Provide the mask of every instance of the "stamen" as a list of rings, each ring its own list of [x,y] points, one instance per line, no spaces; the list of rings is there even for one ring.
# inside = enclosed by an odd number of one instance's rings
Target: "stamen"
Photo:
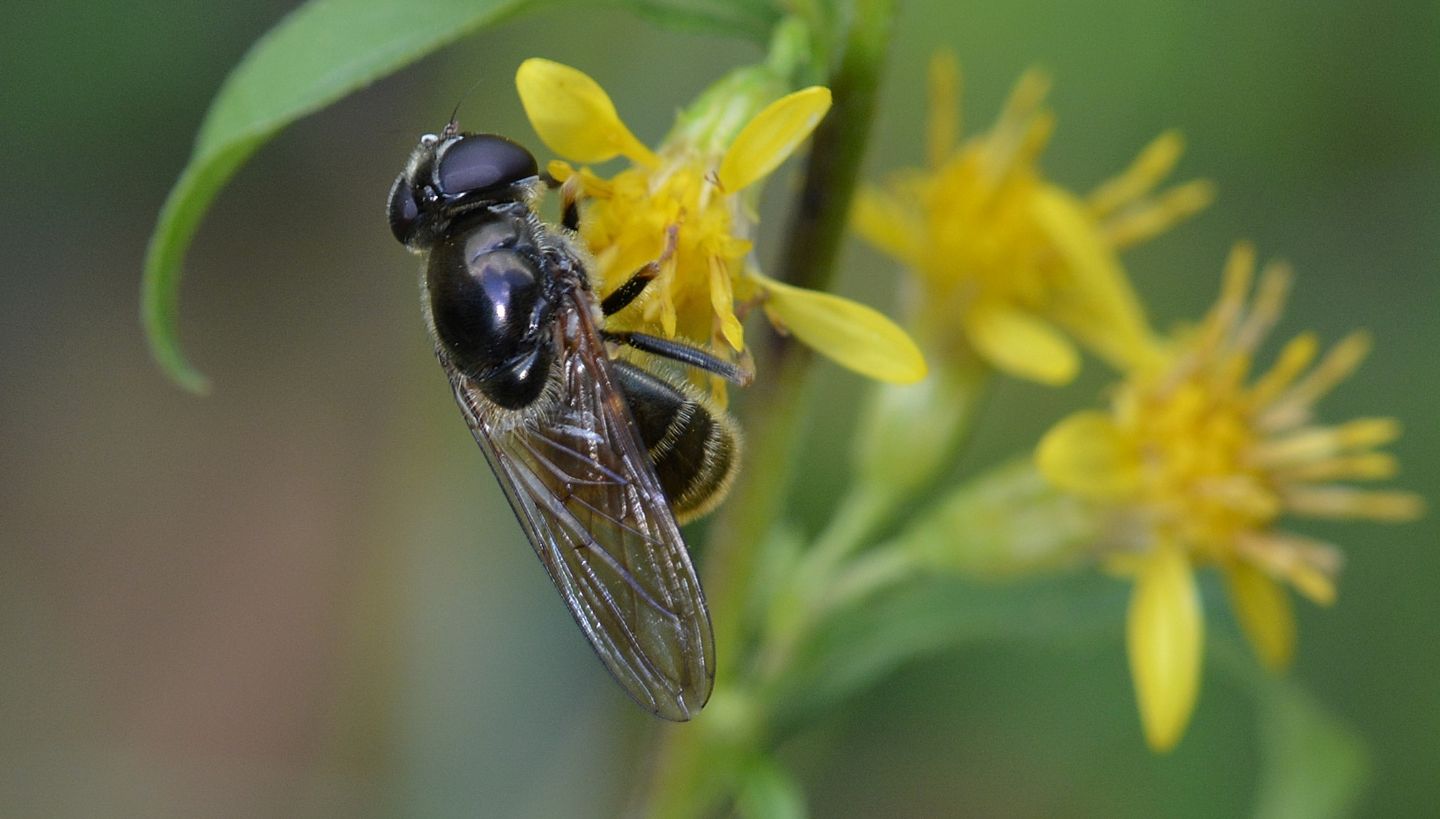
[[[1344,480],[1382,480],[1394,477],[1398,471],[1398,460],[1390,453],[1366,453],[1358,455],[1342,456],[1277,468],[1275,478],[1282,483],[1290,483]]]
[[[1195,180],[1170,189],[1153,199],[1134,202],[1129,209],[1115,213],[1105,220],[1102,230],[1117,249],[1124,249],[1148,240],[1168,230],[1211,204],[1215,196],[1213,184],[1205,180]]]
[[[1023,75],[1012,92],[995,125],[986,139],[986,170],[998,178],[1008,173],[1020,150],[1030,129],[1030,121],[1039,112],[1050,85],[1048,77],[1040,71],[1031,69]]]
[[[1243,533],[1237,540],[1237,551],[1239,555],[1273,576],[1287,580],[1303,594],[1318,604],[1329,605],[1335,600],[1334,578],[1340,571],[1343,561],[1340,551],[1332,544],[1287,532]]]
[[[1253,246],[1245,242],[1236,244],[1227,260],[1223,274],[1223,281],[1221,294],[1205,321],[1200,349],[1206,351],[1214,350],[1240,319],[1250,287],[1255,265],[1255,252]]]
[[[1288,265],[1281,263],[1271,263],[1264,268],[1250,312],[1236,332],[1231,344],[1232,348],[1238,352],[1253,353],[1274,326],[1283,310],[1293,279],[1293,271]]]
[[[1248,402],[1252,408],[1258,409],[1264,407],[1291,384],[1294,379],[1309,365],[1318,351],[1318,341],[1314,333],[1305,333],[1291,339],[1282,350],[1276,362],[1266,374],[1260,377],[1250,389]]]
[[[1414,493],[1399,491],[1370,491],[1341,486],[1291,488],[1284,493],[1286,508],[1300,514],[1329,519],[1358,518],[1382,522],[1403,522],[1417,519],[1424,511],[1424,500]]]
[[[1343,452],[1382,446],[1395,440],[1400,434],[1399,424],[1393,419],[1383,418],[1356,419],[1336,427],[1309,428],[1282,438],[1268,441],[1255,447],[1251,454],[1252,461],[1259,466],[1282,467],[1329,457]]]
[[[1281,511],[1280,500],[1255,478],[1249,475],[1238,474],[1196,481],[1193,489],[1197,494],[1255,522],[1266,522],[1275,518]],[[1188,514],[1195,515],[1193,508]]]
[[[1046,148],[1056,126],[1056,118],[1053,112],[1046,110],[1038,113],[1030,122],[1011,166],[1011,173],[1021,169],[1031,167]]]
[[[1093,191],[1088,198],[1088,203],[1095,216],[1103,217],[1143,198],[1172,171],[1184,149],[1184,141],[1178,131],[1165,131],[1146,146],[1121,174],[1107,181]]]
[[[1332,348],[1312,371],[1279,397],[1271,407],[1260,419],[1262,424],[1268,427],[1280,424],[1296,416],[1305,414],[1314,402],[1350,376],[1370,351],[1371,339],[1367,332],[1357,331],[1348,336]]]

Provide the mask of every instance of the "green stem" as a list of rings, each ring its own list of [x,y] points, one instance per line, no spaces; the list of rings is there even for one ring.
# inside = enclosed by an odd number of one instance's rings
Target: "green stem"
[[[831,75],[832,110],[816,131],[778,273],[780,279],[809,289],[824,289],[832,278],[874,112],[881,65],[892,31],[894,0],[859,0],[841,64]],[[747,581],[753,574],[756,550],[780,513],[793,468],[798,426],[812,353],[789,339],[780,338],[772,346],[771,365],[747,398],[747,405],[757,409],[747,420],[750,459],[731,497],[712,528],[707,558],[706,589],[716,620],[716,640],[722,666],[738,652]]]
[[[805,563],[813,566],[818,574],[828,575],[833,568],[863,545],[880,524],[884,523],[896,502],[890,493],[878,491],[873,487],[853,484],[836,507],[832,517],[805,558]]]
[[[760,685],[766,685],[784,673],[796,651],[810,639],[818,628],[837,612],[862,603],[871,597],[914,576],[921,566],[912,553],[897,548],[882,548],[870,551],[843,565],[838,562],[812,568],[823,573],[805,581],[804,596],[798,603],[798,609],[791,617],[781,620],[779,627],[766,634],[756,666]]]
[[[863,407],[852,462],[854,480],[802,562],[802,578],[829,578],[841,563],[873,540],[881,528],[891,521],[902,504],[924,499],[962,455],[982,406],[990,370],[970,354],[927,356],[931,361],[944,361],[923,383],[903,386],[874,385]]]
[[[872,595],[891,587],[914,575],[921,567],[913,554],[897,549],[878,549],[864,555],[851,563],[832,580],[817,615],[817,622],[835,611],[863,602]]]
[[[712,526],[704,558],[707,595],[714,618],[718,668],[716,700],[725,697],[727,688],[741,688],[736,679],[744,646],[746,600],[760,545],[780,514],[792,472],[811,353],[789,339],[778,339],[771,345],[770,363],[748,397],[749,461],[727,504]],[[778,271],[779,279],[807,288],[824,289],[832,279],[873,117],[881,67],[892,34],[895,0],[858,0],[840,64],[828,79],[834,102],[828,117],[817,128]],[[651,816],[705,815],[715,806],[714,778],[729,767],[710,758],[716,749],[734,755],[747,749],[706,747],[708,732],[701,725],[667,728],[659,741],[648,805]],[[752,734],[759,745],[764,730]]]
[[[833,276],[834,264],[848,220],[851,199],[858,184],[858,175],[873,121],[881,69],[892,34],[895,0],[858,0],[840,66],[832,74],[828,83],[834,99],[831,111],[815,132],[805,172],[805,179],[792,220],[779,271],[781,279],[801,287],[823,289]]]
[[[749,455],[745,471],[711,531],[706,557],[706,589],[715,620],[719,673],[734,673],[743,649],[747,582],[754,574],[757,550],[780,514],[792,474],[812,352],[789,339],[777,338],[771,347],[769,374],[760,379],[747,397],[747,405],[763,410],[748,417]],[[881,63],[890,39],[894,0],[860,0],[843,59],[829,80],[835,105],[816,131],[777,277],[807,288],[824,289],[833,277],[873,113]]]
[[[892,502],[886,494],[862,490],[853,486],[837,506],[834,517],[812,547],[803,554],[787,581],[788,591],[769,601],[772,610],[765,613],[756,667],[763,676],[779,673],[797,647],[831,608],[830,602],[843,562],[858,549],[891,507]]]
[[[755,575],[758,549],[781,511],[797,449],[796,430],[800,419],[810,358],[802,349],[793,354],[784,358],[778,370],[772,369],[764,382],[771,385],[749,398],[765,411],[749,417],[753,423],[747,430],[747,458],[742,475],[710,533],[703,557],[707,598],[714,620],[719,675],[736,672],[742,649],[750,579]]]

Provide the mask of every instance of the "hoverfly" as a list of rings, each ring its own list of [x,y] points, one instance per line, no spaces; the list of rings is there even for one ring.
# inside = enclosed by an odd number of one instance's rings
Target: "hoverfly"
[[[388,216],[393,235],[413,251],[429,256],[420,279],[424,316],[459,407],[533,547],[576,621],[607,669],[637,703],[664,719],[689,720],[707,701],[715,675],[713,637],[704,595],[676,521],[705,513],[720,499],[739,463],[739,437],[727,414],[682,381],[609,354],[622,345],[746,384],[750,374],[693,347],[649,335],[605,331],[603,319],[635,300],[659,270],[659,262],[648,265],[601,302],[593,291],[574,229],[579,221],[576,202],[566,201],[561,231],[541,221],[532,208],[547,183],[530,151],[499,135],[460,132],[453,119],[439,135],[423,135],[389,193]]]

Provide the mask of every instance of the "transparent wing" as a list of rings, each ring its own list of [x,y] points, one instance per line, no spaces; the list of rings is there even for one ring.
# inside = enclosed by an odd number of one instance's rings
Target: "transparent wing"
[[[572,309],[560,309],[559,391],[545,409],[521,423],[499,410],[439,352],[469,426],[501,483],[531,543],[579,625],[610,672],[639,704],[667,720],[688,720],[707,702],[713,682],[714,653],[712,632],[700,584],[671,511],[646,456],[625,403],[612,382],[608,362],[580,294],[570,294]]]

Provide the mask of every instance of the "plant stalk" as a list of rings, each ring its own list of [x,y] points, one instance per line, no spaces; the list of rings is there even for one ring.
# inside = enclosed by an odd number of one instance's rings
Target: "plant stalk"
[[[776,338],[769,346],[769,365],[747,398],[748,463],[727,504],[711,528],[704,559],[707,595],[715,624],[718,670],[715,700],[747,699],[731,692],[746,687],[735,675],[745,666],[747,594],[761,544],[779,517],[791,478],[812,353],[789,338]],[[780,279],[804,288],[825,289],[833,279],[875,107],[881,69],[892,36],[895,0],[858,0],[840,63],[831,73],[828,81],[834,100],[830,113],[816,130],[777,273]],[[734,792],[735,782],[717,781],[717,777],[735,777],[739,760],[761,748],[736,747],[739,736],[758,747],[766,733],[762,726],[735,734],[707,730],[710,712],[697,718],[704,724],[663,727],[657,743],[645,814],[664,817],[705,816]]]
[[[706,589],[716,620],[716,643],[722,665],[739,652],[746,583],[753,573],[757,549],[777,519],[785,500],[794,464],[798,428],[812,352],[788,338],[777,338],[771,343],[767,375],[758,380],[748,398],[749,461],[726,506],[712,526],[706,557]],[[828,117],[817,128],[778,270],[779,279],[810,289],[825,289],[832,279],[872,121],[882,64],[892,33],[895,0],[859,0],[842,61],[829,80],[834,102]]]

